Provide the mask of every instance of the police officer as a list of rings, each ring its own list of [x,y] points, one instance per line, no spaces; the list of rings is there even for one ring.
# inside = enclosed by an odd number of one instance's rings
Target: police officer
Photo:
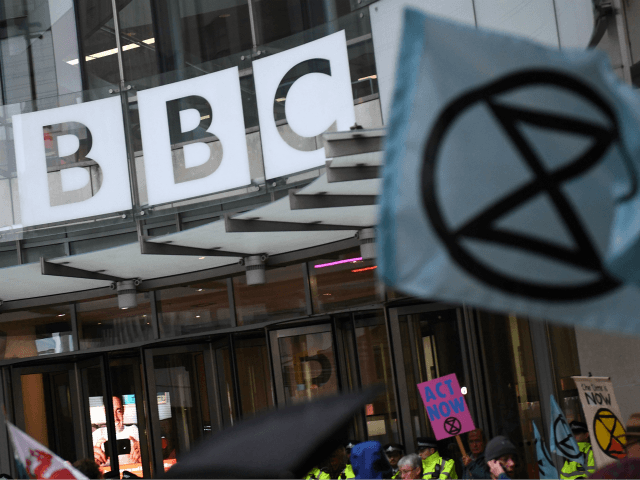
[[[398,462],[404,455],[404,446],[400,444],[394,444],[396,443],[383,446],[383,449],[392,468],[393,472],[392,478],[397,478],[399,474],[398,467]]]
[[[330,474],[326,471],[316,466],[311,469],[307,474],[307,475],[303,477],[303,480],[327,480],[331,478]]]
[[[560,479],[571,479],[586,478],[595,472],[595,466],[592,448],[589,437],[588,427],[585,423],[577,421],[571,421],[570,427],[580,450],[583,454],[587,462],[586,466],[574,461],[566,460],[560,473]]]
[[[456,473],[454,460],[441,457],[437,450],[437,444],[435,439],[427,437],[416,437],[417,454],[422,458],[423,468],[423,479],[457,479],[458,477]]]
[[[345,468],[340,475],[338,479],[343,479],[355,478],[355,474],[352,467],[350,459],[352,449],[358,442],[350,440],[345,444],[345,448],[347,459],[347,463]]]

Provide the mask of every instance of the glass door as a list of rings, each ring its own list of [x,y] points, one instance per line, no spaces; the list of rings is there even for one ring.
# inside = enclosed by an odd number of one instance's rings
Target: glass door
[[[153,432],[153,445],[158,471],[166,471],[185,453],[206,436],[220,428],[220,413],[215,402],[216,394],[215,377],[210,347],[206,345],[194,346],[174,347],[150,349],[145,352],[150,395]]]
[[[282,405],[307,401],[320,397],[337,393],[340,388],[340,384],[337,372],[333,337],[331,323],[312,326],[278,330],[270,332],[270,339],[274,364],[274,375],[276,386],[277,404]]]
[[[462,313],[462,309],[440,304],[432,304],[407,307],[393,308],[389,311],[394,361],[396,368],[400,407],[402,412],[402,421],[404,444],[410,452],[414,447],[414,439],[418,436],[434,436],[421,398],[416,385],[422,382],[450,374],[455,373],[461,386],[466,386],[468,378],[464,365],[466,351],[459,327]],[[440,447],[441,452],[446,452],[448,442],[444,442]],[[469,408],[473,410],[470,398],[466,398]]]
[[[80,411],[78,392],[74,364],[63,364],[27,367],[15,367],[11,369],[13,385],[13,400],[16,426],[62,458],[72,463],[85,455],[87,451],[83,441],[82,428],[76,413]]]

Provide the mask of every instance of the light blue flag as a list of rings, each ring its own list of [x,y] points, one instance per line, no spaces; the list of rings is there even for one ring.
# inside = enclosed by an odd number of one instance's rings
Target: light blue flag
[[[569,461],[575,461],[585,466],[585,461],[584,454],[581,452],[569,425],[563,413],[557,404],[553,395],[550,398],[551,410],[550,415],[551,419],[550,424],[550,451],[563,457]]]
[[[537,428],[536,423],[532,421],[536,444],[537,461],[539,469],[539,479],[558,479],[559,477],[558,472],[552,461],[544,441],[541,437]]]
[[[411,295],[574,324],[639,334],[640,289],[631,283],[623,283],[606,267],[609,263],[634,261],[615,270],[616,274],[630,273],[640,281],[640,195],[638,175],[640,168],[640,98],[615,76],[603,51],[556,51],[528,41],[444,21],[407,8],[386,148],[379,228],[379,273],[387,285]]]

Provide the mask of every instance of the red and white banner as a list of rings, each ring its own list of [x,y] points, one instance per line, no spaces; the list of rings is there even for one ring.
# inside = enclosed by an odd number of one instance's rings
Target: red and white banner
[[[13,444],[14,452],[17,461],[21,462],[30,478],[47,479],[74,479],[83,480],[88,478],[70,464],[55,454],[9,422],[6,423]]]

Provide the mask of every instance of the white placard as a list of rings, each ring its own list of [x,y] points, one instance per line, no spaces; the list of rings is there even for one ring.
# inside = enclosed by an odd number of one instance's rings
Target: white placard
[[[355,116],[345,32],[341,31],[318,40],[253,62],[253,66],[266,179],[276,178],[323,165],[326,161],[323,147],[308,152],[296,148],[296,141],[291,141],[291,137],[303,140],[320,135],[335,123],[338,130],[348,130],[355,122]],[[326,70],[314,72],[302,65],[302,74],[291,86],[286,97],[276,99],[278,88],[289,71],[295,67],[312,60],[308,66],[328,65],[330,73]],[[276,127],[273,104],[278,101],[285,104],[285,115],[293,133],[284,138]]]
[[[171,202],[231,189],[251,184],[238,69],[234,67],[222,71],[175,83],[138,92],[145,170],[147,182],[148,202],[152,205]],[[168,111],[172,101],[184,101],[179,99],[186,99],[181,108],[176,108],[178,115],[174,122],[181,129],[174,136],[198,131],[198,125],[207,129],[200,128],[198,135],[202,136],[205,131],[216,136],[220,141],[211,143],[211,138],[184,145],[181,152],[174,152],[175,158],[172,158],[172,147]],[[188,98],[197,98],[204,109],[188,108]],[[176,162],[176,158],[183,163]]]
[[[79,218],[130,210],[132,206],[130,192],[122,110],[119,96],[80,104],[13,116],[13,127],[22,225],[29,226],[71,220]],[[91,136],[90,149],[83,160],[93,160],[98,164],[102,177],[101,187],[92,186],[93,194],[91,198],[79,200],[70,197],[61,205],[59,197],[73,189],[85,188],[90,177],[82,172],[73,172],[81,167],[73,167],[48,174],[44,133],[44,126],[66,124],[85,126]],[[61,175],[62,192],[50,192],[49,175]],[[71,142],[64,136],[59,136],[60,142],[57,146],[59,153],[69,155]]]

